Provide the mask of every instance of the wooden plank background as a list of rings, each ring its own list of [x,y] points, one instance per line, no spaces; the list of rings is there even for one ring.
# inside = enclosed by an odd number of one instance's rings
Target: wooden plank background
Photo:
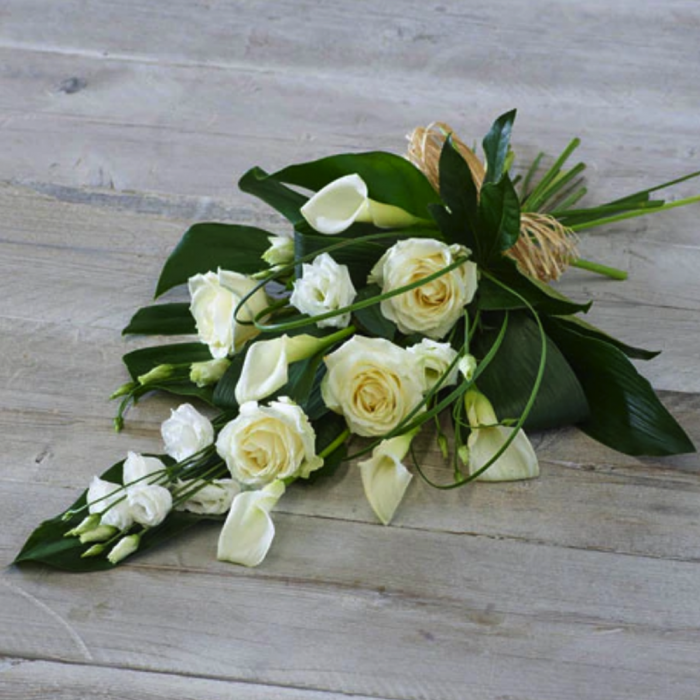
[[[160,265],[190,222],[205,220],[248,222],[279,231],[281,220],[234,187],[240,174],[255,163],[267,169],[344,150],[402,150],[411,127],[438,119],[450,122],[468,142],[481,136],[496,115],[516,105],[519,111],[514,142],[522,166],[541,148],[556,154],[574,134],[583,139],[580,155],[588,164],[588,203],[622,195],[700,168],[700,6],[690,0],[481,2],[248,2],[228,0],[4,0],[0,6],[0,385],[0,565],[7,565],[36,522],[61,510],[90,477],[131,449],[158,450],[158,426],[175,402],[157,397],[131,412],[124,435],[113,434],[108,394],[125,378],[119,359],[126,350],[153,342],[118,335],[133,310],[149,300]],[[392,527],[378,525],[364,500],[358,473],[351,465],[313,487],[291,489],[275,512],[278,536],[265,564],[251,571],[215,561],[216,529],[205,527],[114,572],[80,577],[33,567],[0,572],[0,698],[210,698],[338,700],[343,697],[425,700],[698,700],[700,693],[700,461],[696,454],[664,459],[620,456],[569,428],[532,436],[543,466],[540,480],[440,493],[415,481]],[[700,439],[700,207],[639,219],[581,236],[582,254],[631,271],[624,285],[573,270],[560,286],[573,297],[595,299],[591,320],[630,342],[663,350],[661,357],[640,367],[696,442]],[[443,478],[445,470],[427,438],[421,446],[431,475]],[[698,192],[697,182],[675,187],[673,198]]]

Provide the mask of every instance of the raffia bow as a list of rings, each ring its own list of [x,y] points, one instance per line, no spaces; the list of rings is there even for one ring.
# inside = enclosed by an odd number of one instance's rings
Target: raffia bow
[[[558,279],[574,260],[578,259],[577,238],[571,229],[565,227],[553,216],[537,212],[521,212],[520,235],[516,244],[504,253],[514,260],[522,273],[545,282]],[[459,139],[449,125],[441,122],[435,122],[426,127],[417,127],[410,135],[407,155],[410,161],[423,172],[435,190],[439,192],[439,160],[441,151],[446,138],[451,135],[454,146],[469,166],[477,190],[481,189],[485,174],[484,165],[475,153]]]

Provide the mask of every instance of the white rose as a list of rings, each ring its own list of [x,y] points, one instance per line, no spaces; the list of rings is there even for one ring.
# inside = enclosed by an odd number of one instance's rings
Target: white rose
[[[194,455],[214,443],[214,430],[210,421],[189,404],[182,404],[175,410],[171,410],[171,417],[162,424],[161,431],[167,454],[180,462]]]
[[[199,514],[212,515],[217,515],[225,513],[230,509],[233,499],[241,491],[239,486],[233,479],[218,479],[212,481],[201,488],[183,503],[177,506],[176,510],[183,510]],[[195,480],[189,481],[177,481],[177,487],[186,491],[195,485]]]
[[[122,486],[104,480],[95,476],[90,483],[86,497],[90,514],[99,514],[103,511],[107,510],[101,518],[101,523],[121,530],[126,530],[133,524],[134,520],[126,499],[126,492]]]
[[[142,483],[155,481],[147,478],[152,475],[155,477],[161,475],[166,468],[162,461],[154,457],[146,457],[140,454],[129,451],[123,466],[123,484],[128,485],[134,482]]]
[[[190,367],[190,380],[200,388],[206,386],[216,383],[221,379],[231,364],[227,357],[214,360],[192,363]]]
[[[273,541],[275,529],[270,513],[285,491],[285,484],[280,480],[276,480],[259,490],[239,493],[234,500],[218,541],[217,558],[222,561],[226,561],[251,567],[256,566],[263,561]]]
[[[430,391],[455,360],[457,353],[449,343],[440,343],[424,337],[421,342],[408,348],[408,352],[415,355],[423,371],[424,383],[424,391]],[[456,384],[458,372],[458,364],[454,365],[449,374],[441,384],[441,388]]]
[[[166,518],[172,507],[172,497],[170,491],[163,486],[144,484],[138,484],[127,488],[127,503],[134,521],[146,527],[154,527],[158,525]]]
[[[234,320],[234,312],[241,299],[255,287],[257,282],[239,273],[219,269],[217,273],[209,272],[191,277],[188,283],[191,300],[190,310],[196,322],[197,331],[202,342],[208,345],[214,359],[221,359],[234,352],[259,331],[252,325],[242,325]],[[263,289],[259,289],[238,312],[237,321],[250,321],[268,306],[268,301]]]
[[[377,436],[384,435],[398,425],[422,400],[423,388],[422,370],[415,356],[385,339],[355,336],[325,358],[327,373],[322,382],[321,389],[324,402],[334,412],[343,414],[351,431],[361,436]]]
[[[338,265],[328,253],[322,253],[315,258],[312,264],[302,264],[303,276],[294,282],[294,288],[289,302],[300,311],[313,317],[348,306],[354,301],[356,294],[347,265]],[[349,324],[351,315],[347,313],[317,322],[317,327],[333,327],[344,328]]]
[[[347,229],[355,222],[372,223],[379,228],[403,228],[420,222],[420,220],[399,207],[377,202],[369,198],[367,185],[358,174],[350,174],[334,180],[311,197],[302,207],[300,212],[310,226],[318,232],[330,235],[338,234]]]
[[[222,429],[216,443],[217,452],[225,460],[232,475],[238,482],[253,486],[265,485],[277,479],[293,477],[307,478],[310,473],[323,465],[323,459],[315,455],[315,433],[303,410],[285,396],[267,406],[260,406],[254,401],[244,403],[240,408],[239,415]]]
[[[465,405],[472,430],[467,441],[469,474],[473,474],[486,465],[498,452],[515,431],[512,427],[497,425],[498,420],[491,404],[484,395],[475,390],[469,390],[465,396]],[[477,480],[494,482],[520,480],[534,478],[539,475],[539,466],[536,454],[524,431],[520,428],[506,450]]]
[[[477,285],[477,265],[470,261],[465,261],[462,265],[440,277],[406,292],[382,301],[380,307],[382,314],[388,319],[395,322],[402,333],[418,332],[434,339],[440,339],[450,330],[462,315],[464,308],[473,298]],[[414,238],[400,241],[387,250],[372,270],[368,281],[379,284],[384,294],[420,280],[443,269],[454,262],[459,256],[468,255],[470,251],[459,245],[447,245],[434,239]]]
[[[294,246],[294,241],[293,237],[286,235],[278,235],[267,237],[271,245],[262,255],[263,260],[271,266],[282,266],[290,263],[295,259]]]

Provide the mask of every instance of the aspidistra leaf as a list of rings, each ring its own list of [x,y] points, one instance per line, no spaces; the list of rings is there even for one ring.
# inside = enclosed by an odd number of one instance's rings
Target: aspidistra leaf
[[[139,309],[122,332],[123,335],[131,334],[150,335],[184,335],[196,333],[195,321],[189,309],[189,303],[171,303],[167,304],[159,304]]]
[[[632,455],[662,456],[692,452],[696,449],[683,429],[660,402],[649,382],[640,375],[621,350],[611,343],[583,334],[561,324],[547,323],[548,332],[564,355],[576,374],[586,395],[590,408],[590,417],[579,425],[582,430],[598,441],[618,451]]]
[[[516,110],[514,109],[497,118],[486,136],[483,140],[482,144],[487,164],[487,168],[484,183],[498,182],[503,174],[504,166],[508,152],[512,127],[516,114]]]
[[[185,233],[177,246],[168,258],[162,270],[155,293],[156,298],[175,286],[185,283],[194,275],[214,271],[220,268],[246,274],[252,274],[267,267],[261,256],[270,246],[269,238],[272,234],[257,227],[215,223],[199,223],[194,225]]]

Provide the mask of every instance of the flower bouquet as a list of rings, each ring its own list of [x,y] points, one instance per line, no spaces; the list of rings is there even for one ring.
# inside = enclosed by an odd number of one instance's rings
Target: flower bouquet
[[[628,359],[651,360],[657,353],[629,346],[580,318],[591,307],[563,296],[549,285],[571,265],[622,280],[626,273],[579,257],[575,232],[699,201],[700,196],[668,203],[650,194],[700,173],[593,207],[575,207],[585,190],[579,177],[585,166],[564,167],[579,142],[576,138],[542,175],[539,156],[523,177],[511,177],[514,155],[509,142],[516,111],[499,116],[482,142],[482,157],[459,140],[447,125],[438,124],[412,132],[407,158],[384,152],[342,154],[291,166],[270,175],[256,166],[242,177],[239,187],[277,210],[290,223],[289,232],[279,236],[251,226],[200,223],[191,227],[166,261],[156,287],[156,298],[183,284],[189,289],[189,302],[158,303],[138,310],[124,330],[126,334],[191,336],[195,339],[132,351],[123,358],[131,379],[112,395],[121,401],[114,426],[120,431],[128,405],[157,390],[212,406],[208,411],[183,402],[162,425],[164,455],[143,455],[132,452],[97,478],[68,510],[41,524],[30,536],[15,562],[36,561],[75,572],[107,569],[172,537],[203,520],[221,520],[217,558],[251,567],[261,563],[275,537],[271,510],[294,481],[312,481],[354,459],[370,505],[382,523],[389,524],[415,474],[436,489],[459,488],[475,480],[502,481],[537,478],[539,461],[524,431],[574,425],[602,444],[631,455],[667,455],[695,450],[692,443]],[[427,476],[411,446],[420,431],[431,432],[445,459],[444,478],[437,482]]]

